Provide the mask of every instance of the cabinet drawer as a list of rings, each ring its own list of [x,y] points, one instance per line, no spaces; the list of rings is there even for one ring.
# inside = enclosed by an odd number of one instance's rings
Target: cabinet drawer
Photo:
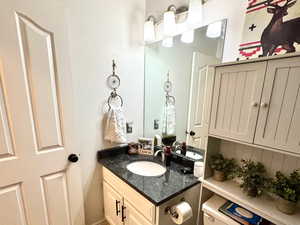
[[[125,199],[135,207],[137,207],[136,210],[140,212],[144,217],[152,223],[156,222],[155,221],[155,205],[154,205],[148,200],[120,179],[107,169],[103,166],[103,179],[119,192],[123,197]]]

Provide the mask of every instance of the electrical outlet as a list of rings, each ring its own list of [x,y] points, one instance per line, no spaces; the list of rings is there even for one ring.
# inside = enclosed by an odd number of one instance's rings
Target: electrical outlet
[[[126,125],[126,133],[129,134],[133,133],[133,122],[127,122]]]

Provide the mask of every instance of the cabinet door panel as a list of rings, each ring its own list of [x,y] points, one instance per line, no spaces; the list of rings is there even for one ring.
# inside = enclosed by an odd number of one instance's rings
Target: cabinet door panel
[[[125,225],[151,225],[151,223],[140,214],[129,202],[125,200],[124,203],[125,208],[124,213],[126,218],[124,219]]]
[[[253,63],[238,65],[221,67],[216,69],[211,113],[211,119],[209,132],[210,134],[234,139],[247,142],[252,143],[254,138],[256,124],[259,110],[258,106],[260,101],[263,86],[266,67],[266,62],[262,62],[258,63]]]
[[[300,58],[291,58],[287,59],[270,61],[268,65],[265,84],[262,97],[262,103],[260,111],[255,139],[255,143],[261,145],[300,154]]]
[[[110,225],[119,225],[123,224],[121,220],[121,213],[122,201],[122,197],[108,184],[104,181],[103,184],[104,201],[104,205],[105,217],[107,221],[108,221]]]

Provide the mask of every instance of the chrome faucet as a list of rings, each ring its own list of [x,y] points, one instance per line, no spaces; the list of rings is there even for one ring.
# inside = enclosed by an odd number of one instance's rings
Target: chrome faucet
[[[164,150],[157,150],[154,155],[155,158],[160,152],[161,154],[161,160],[164,164],[165,162],[165,155]]]

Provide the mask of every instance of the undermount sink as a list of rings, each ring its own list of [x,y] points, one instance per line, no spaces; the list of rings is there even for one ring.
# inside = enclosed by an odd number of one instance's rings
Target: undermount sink
[[[138,175],[150,177],[153,176],[159,176],[163,175],[166,171],[166,168],[163,166],[157,163],[148,161],[137,161],[129,164],[128,164],[126,168],[131,172]]]

